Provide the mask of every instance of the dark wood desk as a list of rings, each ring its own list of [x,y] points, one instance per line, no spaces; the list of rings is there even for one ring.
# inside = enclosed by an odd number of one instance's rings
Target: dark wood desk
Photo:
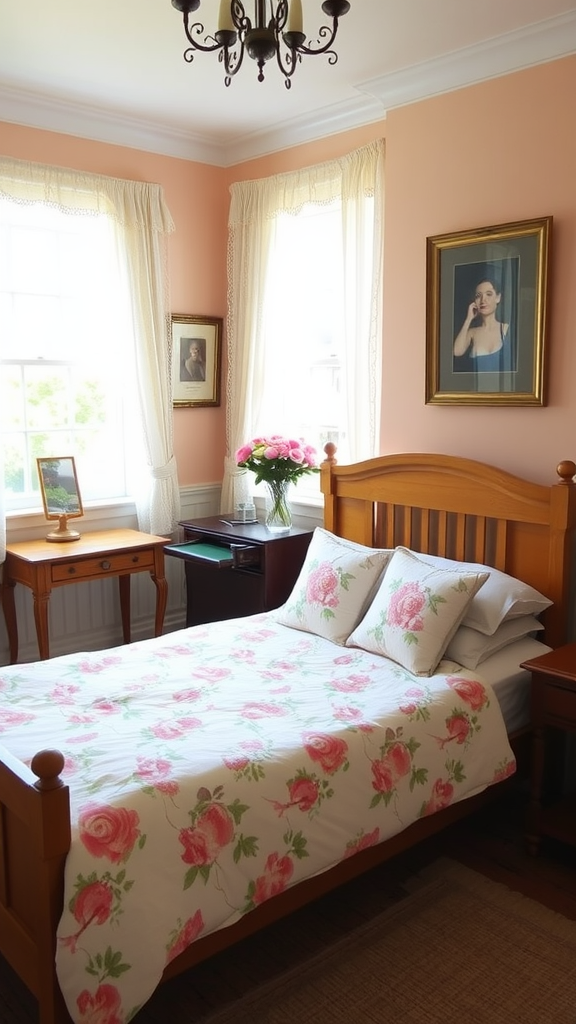
[[[32,589],[34,601],[34,612],[40,659],[49,659],[48,606],[51,590],[55,587],[113,576],[118,577],[124,643],[130,643],[130,575],[148,570],[156,587],[155,636],[161,636],[167,599],[167,585],[164,568],[164,547],[168,539],[128,529],[118,529],[82,534],[79,540],[62,543],[37,540],[7,545],[3,574],[2,601],[8,633],[11,665],[18,660],[18,634],[14,595],[15,584],[20,583]]]
[[[183,544],[167,546],[166,553],[184,558],[187,589],[187,626],[266,611],[278,607],[287,599],[298,576],[312,536],[312,531],[292,527],[287,534],[273,534],[260,523],[229,526],[230,516],[181,521],[186,536]],[[223,554],[221,559],[205,560],[197,555],[194,547],[213,546]]]

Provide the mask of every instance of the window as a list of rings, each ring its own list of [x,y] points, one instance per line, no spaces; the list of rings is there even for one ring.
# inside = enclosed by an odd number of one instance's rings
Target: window
[[[83,501],[120,498],[134,493],[134,472],[141,468],[142,450],[141,432],[133,429],[139,423],[130,357],[133,348],[129,290],[118,260],[112,221],[105,213],[85,214],[69,213],[42,203],[23,204],[0,199],[0,432],[4,455],[4,475],[6,511],[41,506],[36,466],[37,456],[75,456]]]
[[[229,292],[228,345],[227,463],[222,492],[222,511],[233,507],[235,486],[241,488],[233,453],[258,434],[278,433],[303,436],[323,456],[323,445],[330,440],[337,444],[339,461],[356,461],[374,456],[379,451],[383,237],[383,185],[384,143],[380,139],[339,159],[294,172],[232,184],[228,242]],[[299,497],[318,496],[317,477],[304,476],[298,484]]]
[[[277,432],[303,437],[318,450],[320,458],[326,441],[336,442],[342,461],[349,461],[345,399],[342,385],[344,333],[344,296],[342,287],[341,204],[336,202],[326,206],[307,205],[296,215],[285,213],[277,218],[275,239],[270,259],[268,284],[264,298],[264,383],[261,407],[255,425],[255,434]],[[318,486],[314,477],[304,477],[299,484],[299,494]]]

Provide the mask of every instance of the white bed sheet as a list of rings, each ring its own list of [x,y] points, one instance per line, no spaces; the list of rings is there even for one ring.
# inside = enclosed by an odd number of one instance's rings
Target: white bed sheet
[[[531,637],[525,637],[511,644],[507,647],[491,656],[478,666],[476,673],[493,688],[499,703],[509,735],[529,725],[530,719],[530,698],[531,674],[526,670],[519,667],[522,662],[542,655],[551,650],[549,646]]]

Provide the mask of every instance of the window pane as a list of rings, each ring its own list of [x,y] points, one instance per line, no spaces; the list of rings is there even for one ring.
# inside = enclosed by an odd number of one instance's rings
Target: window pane
[[[337,444],[344,459],[346,412],[341,378],[344,316],[343,297],[342,232],[340,203],[329,206],[306,206],[297,216],[285,215],[278,218],[265,307],[266,356],[264,393],[259,426],[261,433],[281,432],[303,437],[318,450],[319,459],[323,459],[323,446],[329,439]],[[318,493],[318,477],[302,477],[298,485],[299,493]]]
[[[35,460],[37,456],[75,455],[83,500],[123,497],[130,494],[126,452],[130,452],[130,463],[139,463],[141,442],[130,425],[139,422],[134,409],[134,395],[125,385],[132,360],[133,340],[130,299],[118,260],[113,227],[106,216],[71,215],[39,204],[20,205],[0,199],[0,433],[5,451],[5,479],[9,508],[41,506]]]

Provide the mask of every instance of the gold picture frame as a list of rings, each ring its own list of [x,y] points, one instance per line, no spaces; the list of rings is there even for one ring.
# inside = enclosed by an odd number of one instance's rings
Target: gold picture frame
[[[65,455],[64,457],[48,457],[36,458],[38,475],[45,516],[49,520],[59,520],[59,529],[50,532],[46,539],[52,541],[69,541],[79,539],[80,535],[78,531],[70,529],[67,524],[69,519],[84,516],[74,457]]]
[[[187,407],[220,406],[221,345],[223,318],[177,314],[171,316],[171,341],[172,395],[173,407]]]
[[[545,406],[545,363],[549,257],[553,217],[546,217],[428,237],[426,259],[426,404],[447,405],[510,405]]]

